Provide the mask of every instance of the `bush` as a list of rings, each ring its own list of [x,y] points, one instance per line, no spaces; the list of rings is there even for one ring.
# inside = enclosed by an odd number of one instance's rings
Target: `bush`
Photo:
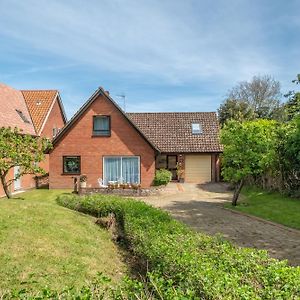
[[[297,299],[300,295],[300,267],[289,267],[285,261],[280,261],[268,257],[267,252],[252,249],[236,247],[219,237],[212,237],[194,232],[184,225],[170,217],[167,213],[152,207],[142,202],[113,196],[99,195],[80,197],[73,195],[62,195],[56,200],[60,205],[98,217],[106,216],[110,213],[114,213],[118,223],[133,254],[143,260],[147,268],[148,272],[145,276],[143,281],[126,279],[120,289],[120,293],[127,296],[121,299],[206,299]]]
[[[168,170],[164,169],[159,169],[161,170],[156,170],[155,174],[154,183],[155,186],[165,185],[169,183],[172,177],[172,173]]]

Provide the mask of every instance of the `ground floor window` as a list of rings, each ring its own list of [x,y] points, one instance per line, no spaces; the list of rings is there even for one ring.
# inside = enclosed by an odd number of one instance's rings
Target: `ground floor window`
[[[104,173],[103,178],[106,185],[110,182],[127,183],[133,183],[140,184],[140,157],[136,156],[114,156],[112,157],[104,157],[103,162],[104,168],[103,166]]]
[[[80,174],[80,156],[64,156],[63,159],[63,173],[66,174]]]

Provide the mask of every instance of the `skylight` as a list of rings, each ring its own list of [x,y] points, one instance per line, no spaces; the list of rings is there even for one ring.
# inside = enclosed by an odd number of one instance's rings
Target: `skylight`
[[[192,134],[201,134],[203,133],[202,128],[202,126],[198,123],[192,123]]]
[[[30,125],[30,122],[27,118],[23,113],[21,110],[16,109],[16,110],[18,114],[25,123],[29,123]]]

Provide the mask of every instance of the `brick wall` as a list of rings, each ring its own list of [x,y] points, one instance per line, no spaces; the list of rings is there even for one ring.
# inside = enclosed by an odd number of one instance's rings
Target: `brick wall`
[[[140,156],[141,168],[141,183],[142,187],[149,187],[153,180],[155,169],[155,155],[153,149],[128,121],[107,98],[103,96],[99,96],[88,109],[56,145],[50,154],[50,159],[49,182],[50,188],[73,188],[73,175],[63,175],[63,156],[81,156],[81,174],[86,174],[88,178],[87,187],[98,187],[97,178],[103,178],[103,167],[102,163],[104,155],[115,155],[120,156],[133,155]],[[111,137],[92,137],[93,115],[111,115]]]

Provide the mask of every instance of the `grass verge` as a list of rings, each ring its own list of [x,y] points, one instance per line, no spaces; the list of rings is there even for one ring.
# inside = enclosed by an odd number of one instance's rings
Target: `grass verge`
[[[271,221],[293,228],[300,229],[300,199],[294,199],[283,195],[277,192],[271,192],[265,191],[255,187],[245,187],[242,191],[243,198],[236,207],[226,203],[226,207],[243,212]]]
[[[92,280],[99,271],[112,278],[115,282],[119,280],[126,268],[122,261],[118,248],[112,241],[109,233],[93,223],[95,219],[89,215],[80,214],[57,205],[54,199],[59,195],[67,194],[67,191],[47,190],[36,190],[17,195],[19,198],[9,200],[5,198],[0,199],[0,291],[25,288],[32,290],[39,290],[47,285],[54,289],[61,289],[67,286],[81,286],[88,280]]]

